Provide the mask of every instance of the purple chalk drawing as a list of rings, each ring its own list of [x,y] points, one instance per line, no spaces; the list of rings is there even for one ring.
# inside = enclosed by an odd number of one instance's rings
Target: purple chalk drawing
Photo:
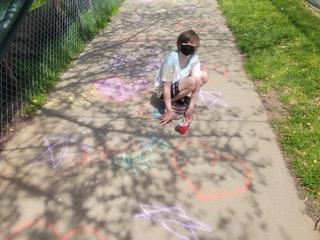
[[[196,11],[197,7],[196,5],[192,4],[190,5],[188,5],[183,8],[183,9],[189,13],[194,13]]]
[[[111,66],[112,68],[116,68],[120,67],[120,66],[125,64],[126,62],[122,57],[117,55],[113,55],[114,58],[112,63]]]
[[[147,56],[143,56],[135,55],[130,57],[123,54],[117,53],[118,54],[113,54],[111,58],[105,66],[106,71],[109,73],[108,76],[113,77],[117,77],[119,71],[126,75],[133,77],[136,79],[143,76],[145,79],[149,73],[159,69],[161,65],[161,60],[157,57],[160,53],[159,49],[152,52],[153,53],[143,52]],[[139,40],[149,42],[150,40],[144,38],[148,38],[148,35],[145,36],[139,36],[132,38],[135,40]]]
[[[49,162],[51,163],[53,168],[57,168],[65,159],[69,157],[69,143],[71,140],[68,134],[65,134],[63,138],[50,138],[44,137],[44,145],[48,149],[41,154],[40,154],[38,158],[32,163],[32,166],[41,163],[45,162]],[[61,157],[58,152],[62,147],[62,153]]]
[[[68,133],[65,133],[63,137],[61,138],[52,138],[44,137],[44,144],[47,149],[37,157],[37,159],[32,162],[31,166],[34,166],[43,163],[50,163],[54,169],[60,166],[62,163],[64,161],[74,154],[72,153],[71,153],[69,149],[71,145],[76,145],[81,147],[81,148],[84,152],[88,152],[88,150],[94,148],[90,146],[85,144],[82,144],[75,140],[71,139]]]
[[[94,88],[103,96],[109,101],[111,101],[117,103],[125,103],[131,100],[136,97],[141,95],[147,91],[150,87],[150,83],[148,80],[144,79],[138,79],[134,81],[129,83],[125,83],[125,81],[120,78],[116,77],[112,78],[105,79],[99,80],[97,80],[94,84]]]
[[[223,94],[218,92],[208,91],[201,90],[200,89],[199,94],[200,99],[205,106],[209,109],[210,109],[215,105],[220,105],[226,107],[228,107],[228,104],[224,102],[221,98]]]
[[[177,237],[184,240],[198,240],[197,236],[196,231],[201,231],[212,232],[211,228],[205,224],[197,220],[191,218],[187,216],[185,212],[181,209],[177,207],[169,207],[153,206],[149,205],[139,204],[142,211],[142,213],[134,215],[137,218],[141,218],[148,219],[163,226],[167,231],[173,234]],[[186,236],[174,230],[170,225],[177,225],[189,231],[191,236]],[[163,215],[161,218],[161,214]]]
[[[147,72],[159,69],[162,63],[162,61],[156,58],[148,58],[146,61],[146,63],[144,67]]]

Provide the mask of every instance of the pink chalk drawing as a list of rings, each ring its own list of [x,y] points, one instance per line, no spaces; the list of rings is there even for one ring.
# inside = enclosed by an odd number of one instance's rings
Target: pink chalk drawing
[[[11,230],[9,234],[5,238],[5,240],[21,239],[21,237],[25,237],[25,239],[31,239],[29,235],[28,231],[37,230],[42,230],[42,231],[46,230],[47,234],[45,235],[50,236],[50,239],[61,240],[68,240],[75,239],[76,235],[79,238],[87,237],[89,235],[95,239],[100,240],[106,240],[107,238],[97,229],[93,227],[87,226],[83,226],[71,229],[67,232],[63,234],[60,233],[56,225],[52,223],[50,223],[45,219],[37,219],[35,220],[29,221]]]
[[[213,108],[214,105],[220,105],[226,107],[228,107],[228,104],[226,103],[221,99],[223,95],[222,93],[211,91],[200,90],[199,93],[199,98],[204,106],[206,106],[208,110],[209,109]]]
[[[133,100],[133,99],[146,93],[147,93],[150,88],[150,82],[145,79],[139,79],[132,81],[134,82],[126,83],[123,79],[116,77],[98,80],[94,84],[95,90],[99,93],[107,100],[114,103],[123,104]]]
[[[213,71],[219,76],[212,77],[209,78],[216,81],[220,81],[227,80],[229,76],[229,70],[224,66],[215,66],[211,64],[205,63],[204,63],[200,66],[202,67],[210,73],[212,71]]]
[[[211,228],[205,224],[195,219],[188,217],[185,212],[181,209],[177,207],[165,207],[140,204],[139,205],[142,211],[141,213],[135,215],[136,218],[140,218],[149,219],[154,222],[160,224],[164,229],[173,234],[179,239],[188,240],[198,240],[198,235],[197,237],[196,231],[201,231],[212,232]],[[175,230],[175,224],[187,230],[190,234],[186,236],[179,232]]]

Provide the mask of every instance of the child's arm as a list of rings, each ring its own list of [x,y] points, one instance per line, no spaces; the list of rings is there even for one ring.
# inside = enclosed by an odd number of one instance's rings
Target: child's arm
[[[195,87],[197,88],[192,92],[191,97],[190,103],[188,108],[186,112],[185,113],[185,118],[188,123],[192,123],[191,122],[193,118],[193,111],[197,101],[199,94],[200,85]]]
[[[174,111],[172,110],[171,99],[170,88],[171,86],[169,81],[165,81],[163,85],[163,95],[164,101],[166,108],[167,111]]]
[[[197,84],[196,89],[192,92],[191,97],[190,103],[188,108],[185,114],[185,117],[188,122],[191,122],[192,120],[192,114],[198,98],[199,94],[201,78],[201,72],[200,61],[198,58],[197,61],[193,66],[191,73],[191,76],[197,78]]]
[[[162,115],[160,119],[160,123],[163,124],[167,123],[171,121],[173,117],[173,111],[171,103],[171,96],[170,92],[171,82],[169,81],[164,81],[163,86],[163,95],[164,101],[166,108],[167,112]]]

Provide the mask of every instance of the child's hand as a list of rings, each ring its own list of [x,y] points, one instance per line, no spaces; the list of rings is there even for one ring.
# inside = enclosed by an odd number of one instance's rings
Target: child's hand
[[[167,123],[171,121],[173,118],[174,114],[172,110],[170,111],[168,111],[163,114],[160,118],[160,124],[162,124],[162,125]]]
[[[189,107],[185,113],[185,120],[190,124],[192,122],[193,118],[193,108]]]

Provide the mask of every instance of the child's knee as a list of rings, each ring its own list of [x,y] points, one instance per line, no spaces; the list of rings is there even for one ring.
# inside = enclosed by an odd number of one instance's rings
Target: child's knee
[[[189,89],[193,91],[194,90],[196,89],[199,84],[199,78],[193,77],[195,76],[190,76],[189,79]]]
[[[207,83],[209,78],[208,76],[208,72],[206,70],[202,70],[201,73],[201,85],[203,85]]]

